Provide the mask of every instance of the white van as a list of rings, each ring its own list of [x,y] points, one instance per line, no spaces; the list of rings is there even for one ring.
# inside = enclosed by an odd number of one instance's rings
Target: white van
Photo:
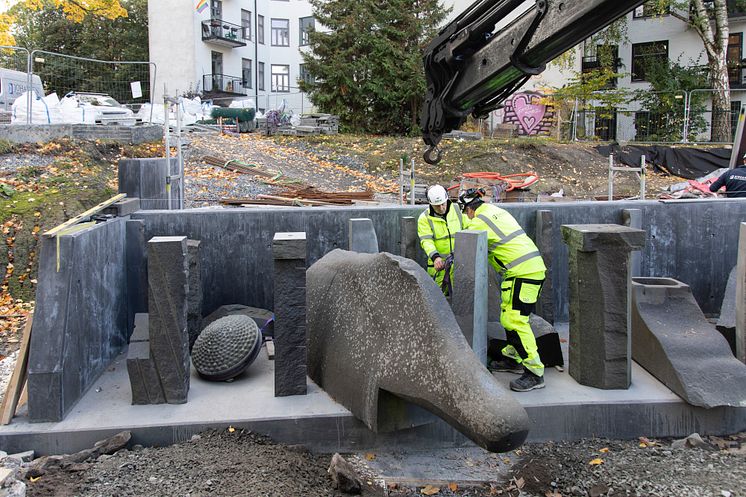
[[[11,111],[13,102],[28,89],[28,82],[27,73],[3,68],[0,68],[0,111]],[[32,88],[39,97],[44,97],[44,92],[41,79],[38,75],[32,75]]]

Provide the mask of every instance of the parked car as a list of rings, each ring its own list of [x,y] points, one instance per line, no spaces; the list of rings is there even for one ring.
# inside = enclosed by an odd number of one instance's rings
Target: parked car
[[[0,68],[0,111],[11,111],[13,103],[19,96],[28,91],[28,76],[26,72],[17,71],[3,68]],[[40,97],[44,97],[44,92],[42,82],[38,75],[32,75],[32,90]]]
[[[69,92],[65,97],[77,101],[78,106],[84,109],[86,114],[90,113],[94,114],[92,120],[97,124],[114,124],[131,126],[137,124],[138,120],[131,109],[125,107],[108,94],[101,93],[79,92]]]

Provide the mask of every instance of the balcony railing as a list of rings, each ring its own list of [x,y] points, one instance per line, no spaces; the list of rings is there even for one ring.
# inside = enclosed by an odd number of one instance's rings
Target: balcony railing
[[[202,40],[213,44],[230,47],[239,47],[246,46],[245,33],[245,29],[241,26],[224,21],[220,19],[211,19],[202,22]]]
[[[249,84],[239,77],[221,74],[207,74],[203,76],[203,88],[205,92],[224,92],[245,95],[249,94],[248,88]]]

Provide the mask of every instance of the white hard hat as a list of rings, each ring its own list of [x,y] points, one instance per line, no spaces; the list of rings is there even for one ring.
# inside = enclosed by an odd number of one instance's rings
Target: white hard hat
[[[428,200],[431,205],[441,205],[447,202],[448,198],[447,193],[444,187],[440,185],[434,185],[428,189],[427,196]]]

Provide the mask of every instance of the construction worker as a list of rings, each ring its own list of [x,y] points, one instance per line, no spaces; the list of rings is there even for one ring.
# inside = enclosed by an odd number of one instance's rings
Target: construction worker
[[[502,349],[503,358],[491,361],[490,368],[494,371],[507,371],[523,375],[518,379],[510,382],[510,388],[515,391],[523,392],[544,387],[544,367],[539,356],[535,337],[529,323],[529,316],[534,311],[545,277],[546,268],[538,249],[511,214],[495,205],[488,204],[483,201],[484,190],[472,188],[460,193],[459,202],[468,218],[469,230],[484,230],[488,235],[488,260],[495,270],[503,275],[501,287],[501,322],[506,332],[508,345]]]
[[[428,266],[427,270],[445,294],[449,294],[449,283],[453,277],[452,255],[454,248],[454,237],[456,232],[464,229],[464,221],[462,211],[449,200],[447,193],[444,187],[440,185],[432,185],[427,192],[429,207],[418,217],[418,234],[421,246],[428,257]],[[449,277],[444,286],[445,273],[448,273]]]
[[[712,192],[718,192],[724,185],[725,189],[725,195],[729,198],[739,198],[746,197],[746,155],[744,155],[742,159],[742,164],[738,165],[734,168],[727,171],[723,174],[714,182],[710,185],[709,190]]]

